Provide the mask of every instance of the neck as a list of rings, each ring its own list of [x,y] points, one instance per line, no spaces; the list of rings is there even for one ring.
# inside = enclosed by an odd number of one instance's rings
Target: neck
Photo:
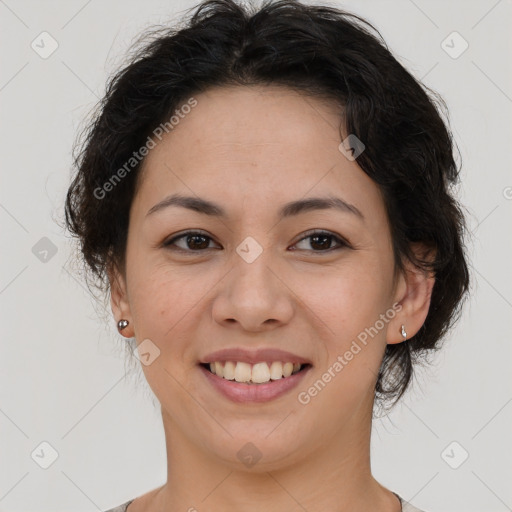
[[[377,510],[384,512],[400,512],[401,507],[397,497],[373,478],[370,465],[371,409],[363,414],[370,417],[364,422],[358,413],[354,415],[352,423],[346,425],[330,439],[319,439],[315,449],[292,456],[287,463],[277,462],[265,465],[261,462],[241,471],[240,464],[232,461],[232,453],[228,453],[224,460],[194,443],[189,438],[162,409],[167,448],[168,480],[156,493],[151,510],[200,512],[206,510],[213,512],[232,510],[239,512],[254,512],[265,510],[269,512],[296,511],[318,512],[328,510],[339,512],[364,512],[368,510]],[[360,428],[363,423],[367,428]]]

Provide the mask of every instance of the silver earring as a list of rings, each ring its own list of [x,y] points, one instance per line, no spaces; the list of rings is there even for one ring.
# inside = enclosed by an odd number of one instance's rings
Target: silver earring
[[[129,321],[124,319],[123,319],[118,322],[117,327],[119,331],[120,332],[124,329],[129,325]]]
[[[403,338],[404,343],[407,339],[407,332],[405,330],[405,326],[403,325],[401,325],[401,334],[404,339]]]

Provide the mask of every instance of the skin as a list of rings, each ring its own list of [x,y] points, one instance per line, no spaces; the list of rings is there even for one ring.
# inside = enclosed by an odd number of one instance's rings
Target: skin
[[[340,153],[340,111],[333,102],[312,98],[280,86],[218,87],[195,96],[198,104],[145,158],[142,178],[130,212],[125,272],[110,271],[111,303],[116,321],[123,318],[131,322],[122,335],[136,338],[138,344],[149,338],[161,353],[149,366],[142,365],[145,377],[160,403],[166,440],[168,476],[166,484],[134,500],[127,512],[180,511],[277,511],[400,512],[397,496],[374,480],[370,467],[370,434],[375,382],[386,344],[404,342],[399,328],[404,323],[409,339],[419,330],[427,316],[434,279],[409,267],[406,273],[395,272],[388,219],[379,187],[353,162]],[[250,348],[278,347],[312,360],[313,367],[297,388],[268,403],[235,404],[214,390],[197,366],[200,359],[211,351],[239,346]],[[402,307],[355,357],[305,406],[296,399],[299,392],[308,389],[348,349],[359,333],[372,325],[397,302]],[[307,197],[337,195],[360,210],[365,218],[333,209],[311,211],[277,221],[277,212],[284,203]],[[174,205],[146,217],[148,210],[168,195],[177,192],[212,200],[227,209],[228,218],[218,219]],[[189,229],[199,229],[211,238],[187,244],[186,238],[174,243],[191,255],[176,252],[162,243]],[[249,265],[235,250],[248,235],[260,244],[264,252]],[[263,457],[248,469],[236,455],[247,442],[253,442]],[[350,246],[339,247],[335,239],[317,242],[302,233],[311,229],[325,230],[348,241]]]

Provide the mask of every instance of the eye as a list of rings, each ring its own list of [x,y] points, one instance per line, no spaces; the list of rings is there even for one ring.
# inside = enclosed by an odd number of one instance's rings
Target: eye
[[[165,242],[162,246],[183,252],[196,252],[207,249],[210,249],[209,243],[213,239],[202,232],[196,231],[188,231]],[[183,240],[181,247],[175,243]]]
[[[199,231],[187,231],[165,242],[162,246],[178,251],[192,253],[212,249],[209,243],[214,240],[204,233]],[[344,247],[351,247],[348,243],[340,237],[330,232],[326,231],[313,230],[306,233],[306,236],[297,242],[294,247],[310,238],[310,245],[314,249],[303,248],[298,250],[311,250],[314,252],[327,252]],[[332,247],[333,240],[338,246]],[[179,246],[178,242],[182,243]]]
[[[349,247],[349,244],[344,240],[338,236],[326,231],[309,231],[295,246],[306,240],[310,239],[310,246],[318,248],[320,249],[313,249],[313,252],[327,252],[338,249],[344,247]],[[332,240],[338,244],[338,247],[331,247]],[[307,247],[305,250],[309,250]]]

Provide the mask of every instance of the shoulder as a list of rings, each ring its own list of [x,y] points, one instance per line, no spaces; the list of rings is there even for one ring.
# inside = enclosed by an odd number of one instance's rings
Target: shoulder
[[[405,500],[400,496],[394,492],[399,499],[402,505],[402,512],[426,512],[419,509],[414,506],[410,503]],[[133,501],[133,499],[104,512],[125,512],[129,504]]]
[[[396,493],[394,493],[399,499],[401,503],[402,507],[402,512],[427,512],[417,508],[410,503],[405,500],[400,496]]]
[[[104,512],[126,512],[126,510],[129,504],[133,501],[133,499],[124,503],[106,511]]]

